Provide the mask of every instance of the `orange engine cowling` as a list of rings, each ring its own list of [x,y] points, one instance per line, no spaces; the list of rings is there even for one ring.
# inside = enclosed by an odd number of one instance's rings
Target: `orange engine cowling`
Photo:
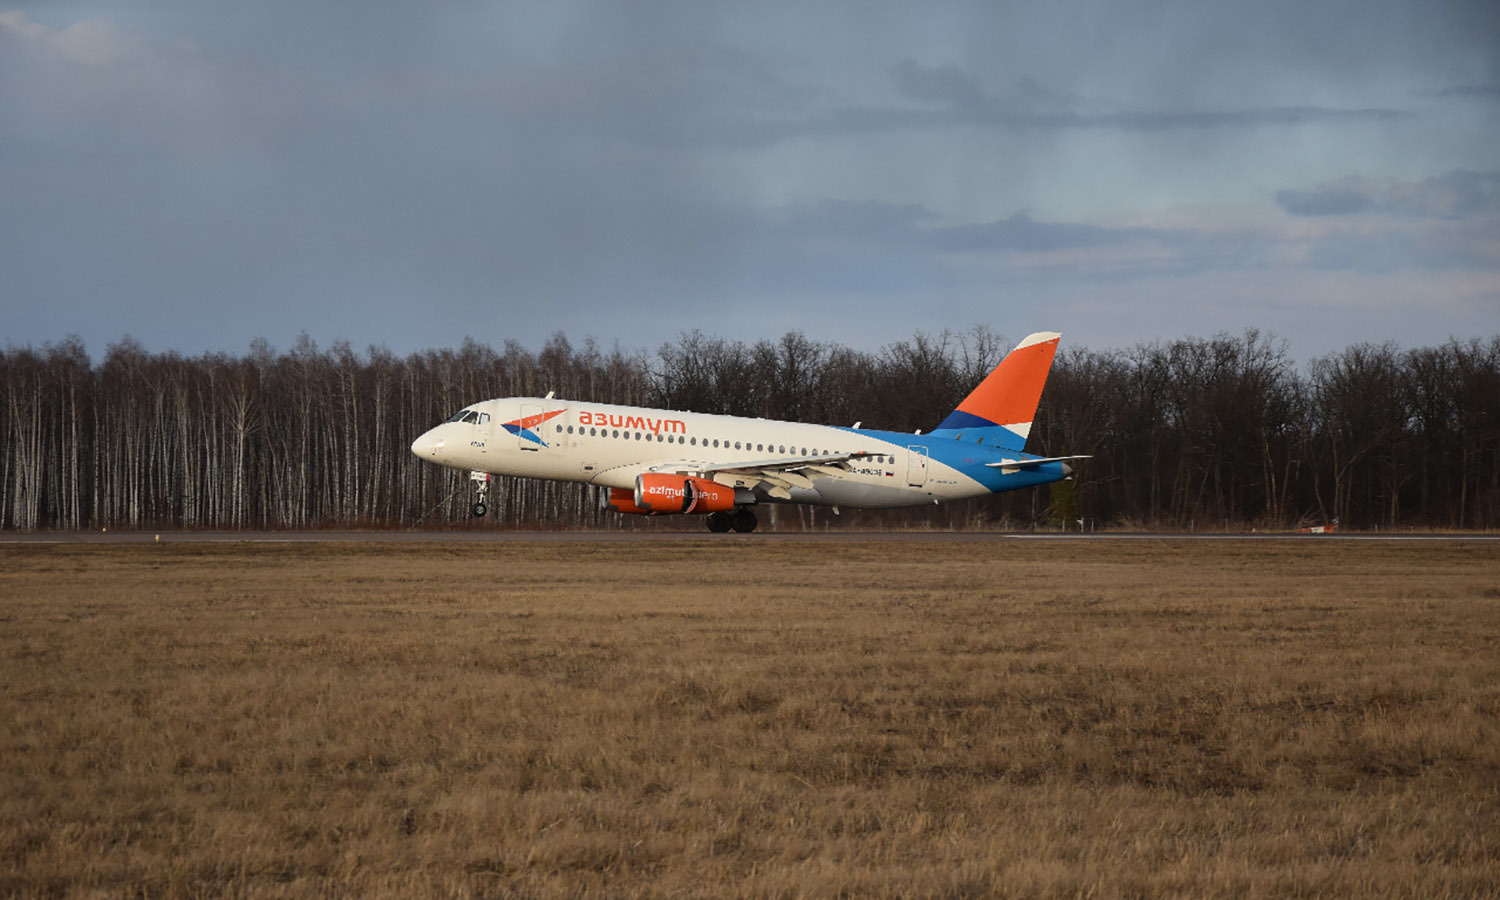
[[[634,490],[627,488],[610,488],[607,495],[604,499],[604,508],[620,513],[646,515],[652,514],[652,510],[640,507],[634,501]]]
[[[656,514],[699,514],[733,510],[735,505],[735,489],[706,479],[661,473],[648,473],[638,476],[634,493],[630,498],[633,509],[628,511]],[[611,490],[612,508],[615,491]]]

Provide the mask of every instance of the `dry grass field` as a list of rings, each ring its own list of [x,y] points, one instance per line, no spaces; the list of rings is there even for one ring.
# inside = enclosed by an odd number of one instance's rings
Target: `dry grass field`
[[[1500,544],[1469,542],[1394,544],[1334,541],[839,543],[679,538],[627,543],[6,546],[0,557],[0,896],[704,897],[1494,896],[1500,889]]]

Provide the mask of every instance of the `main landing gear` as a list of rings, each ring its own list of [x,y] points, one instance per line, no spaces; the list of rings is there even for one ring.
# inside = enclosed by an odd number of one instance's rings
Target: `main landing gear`
[[[707,524],[710,531],[716,533],[723,533],[731,530],[742,533],[754,532],[759,520],[752,509],[741,507],[732,512],[717,512],[707,515]]]
[[[473,471],[470,475],[471,480],[477,485],[476,498],[471,510],[473,516],[480,519],[487,514],[487,499],[492,476],[486,472]]]

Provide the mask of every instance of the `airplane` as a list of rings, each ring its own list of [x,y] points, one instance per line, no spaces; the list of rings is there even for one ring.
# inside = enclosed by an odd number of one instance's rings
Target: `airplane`
[[[845,427],[614,405],[546,397],[501,398],[471,404],[415,439],[410,450],[419,458],[469,472],[478,489],[472,515],[485,516],[490,476],[498,474],[577,482],[608,488],[601,498],[604,508],[631,515],[704,515],[709,532],[753,532],[758,524],[755,508],[767,503],[800,503],[842,508],[891,508],[936,504],[1049,483],[1070,477],[1072,456],[1046,457],[1022,453],[1060,337],[1055,331],[1028,335],[932,432],[915,434]]]

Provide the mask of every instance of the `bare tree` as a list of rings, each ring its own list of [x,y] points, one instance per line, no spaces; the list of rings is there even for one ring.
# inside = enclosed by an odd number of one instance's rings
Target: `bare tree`
[[[815,341],[795,331],[753,346],[691,331],[647,354],[554,335],[536,354],[512,340],[497,350],[477,340],[400,357],[381,347],[358,353],[343,341],[323,350],[304,334],[285,352],[255,340],[246,355],[151,353],[129,338],[110,345],[96,366],[78,339],[0,352],[0,528],[110,527],[296,528],[329,525],[402,526],[468,518],[465,475],[423,463],[405,450],[412,437],[469,403],[492,396],[557,394],[569,399],[850,424],[904,431],[932,428],[1003,356],[1009,342],[981,327],[968,333],[917,334],[874,355]],[[1500,519],[1500,337],[1411,350],[1358,345],[1315,361],[1304,379],[1289,363],[1284,342],[1251,331],[1099,352],[1071,346],[1058,356],[1034,424],[1034,450],[1094,456],[1076,467],[1076,481],[1050,500],[1099,521],[1182,527],[1204,521],[1286,528],[1304,516],[1340,519],[1351,526],[1493,527]],[[634,525],[600,512],[595,488],[506,478],[498,486],[497,520],[509,527]],[[1022,526],[1045,518],[1046,492],[1032,491],[934,509],[867,512],[852,518],[863,523],[963,525],[999,521]],[[797,519],[808,528],[817,514],[802,510]]]

